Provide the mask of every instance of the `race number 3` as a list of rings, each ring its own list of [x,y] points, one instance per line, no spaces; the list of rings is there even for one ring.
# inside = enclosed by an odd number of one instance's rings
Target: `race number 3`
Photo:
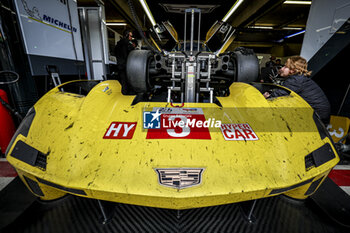
[[[211,139],[209,129],[195,123],[200,122],[204,122],[205,120],[204,114],[162,114],[161,119],[161,129],[148,129],[147,135],[146,139]]]

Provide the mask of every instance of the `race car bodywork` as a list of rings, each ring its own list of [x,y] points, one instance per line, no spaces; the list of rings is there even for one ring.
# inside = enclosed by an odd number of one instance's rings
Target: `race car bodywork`
[[[257,78],[259,69],[258,60],[252,50],[239,48],[232,52],[225,52],[233,38],[235,30],[226,22],[216,22],[208,33],[205,43],[200,44],[200,20],[198,20],[198,41],[194,42],[194,16],[201,13],[199,9],[187,9],[184,14],[191,14],[190,42],[186,41],[186,31],[182,51],[165,51],[161,45],[151,50],[133,50],[128,57],[126,67],[128,82],[137,95],[123,95],[118,81],[74,81],[60,85],[49,92],[35,104],[19,127],[8,148],[7,159],[16,169],[22,180],[33,193],[44,200],[53,200],[69,194],[100,200],[161,208],[182,209],[202,207],[253,200],[283,194],[303,200],[316,191],[329,172],[340,160],[327,131],[312,109],[300,96],[288,90],[289,95],[265,100],[263,93],[270,89],[284,87],[253,83]],[[176,43],[180,42],[170,24],[164,23],[156,31],[168,32]],[[133,12],[132,1],[128,1],[131,12]]]
[[[313,112],[312,108],[299,96],[292,91],[290,95],[266,100],[262,94],[264,88],[283,88],[282,87],[236,82],[229,87],[230,95],[223,97],[217,97],[217,103],[184,103],[182,107],[174,107],[168,102],[137,101],[137,96],[121,94],[121,85],[116,81],[73,81],[54,88],[36,103],[20,126],[7,151],[7,159],[16,169],[22,180],[33,193],[44,200],[52,200],[70,194],[101,200],[147,206],[174,209],[185,209],[225,204],[257,199],[282,194],[299,199],[304,199],[313,193],[318,188],[329,172],[340,160],[328,134]],[[211,118],[221,121],[221,126],[199,130],[196,135],[191,133],[196,127],[182,128],[174,127],[170,129],[145,129],[144,113],[157,110],[162,114],[176,112],[175,117],[192,117],[191,112],[196,112],[207,120]],[[75,85],[83,89],[87,87],[86,92],[78,95],[71,87]]]

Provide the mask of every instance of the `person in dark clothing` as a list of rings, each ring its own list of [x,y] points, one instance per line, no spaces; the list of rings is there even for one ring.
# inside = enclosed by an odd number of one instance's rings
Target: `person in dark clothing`
[[[265,67],[271,67],[275,66],[275,62],[276,58],[275,56],[271,56],[270,59],[271,60],[265,63]]]
[[[281,59],[276,59],[276,61],[274,65],[274,67],[278,67],[279,69],[282,68]]]
[[[272,76],[274,75],[275,67],[262,67],[260,73],[260,82],[265,83],[272,83],[273,81],[271,77]]]
[[[269,59],[271,60],[264,65],[266,66],[261,68],[260,77],[260,82],[267,83],[274,83],[276,78],[277,76],[278,78],[278,70],[282,67],[281,63],[281,59],[276,59],[276,61],[274,56],[273,56]]]
[[[119,80],[122,86],[122,93],[124,94],[128,94],[132,91],[129,84],[128,85],[126,70],[126,66],[127,58],[129,54],[134,48],[132,41],[135,38],[131,37],[133,36],[132,31],[126,30],[122,39],[119,40],[115,47],[115,52],[117,60],[117,68],[118,72]]]
[[[280,76],[287,77],[283,84],[283,86],[295,92],[302,97],[305,101],[309,103],[325,124],[329,124],[330,114],[330,104],[326,96],[320,87],[311,79],[307,76],[310,76],[311,72],[307,70],[307,61],[303,58],[299,56],[293,56],[287,60],[285,66],[280,69]],[[288,91],[281,89],[276,89],[269,92],[264,93],[265,98],[272,97],[276,97],[281,96],[288,95]]]

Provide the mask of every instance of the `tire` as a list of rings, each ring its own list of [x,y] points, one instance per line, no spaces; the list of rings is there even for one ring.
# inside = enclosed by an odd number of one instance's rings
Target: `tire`
[[[233,61],[234,59],[234,63],[236,66],[236,76],[235,81],[238,82],[242,82],[247,83],[254,82],[258,80],[259,72],[259,62],[257,57],[254,52],[250,49],[242,48],[244,47],[238,47],[240,48],[236,48],[232,56]]]
[[[128,82],[131,87],[133,88],[136,93],[144,93],[150,90],[151,89],[151,85],[149,79],[149,65],[153,56],[152,52],[148,50],[132,50],[128,56],[127,61],[126,69]]]

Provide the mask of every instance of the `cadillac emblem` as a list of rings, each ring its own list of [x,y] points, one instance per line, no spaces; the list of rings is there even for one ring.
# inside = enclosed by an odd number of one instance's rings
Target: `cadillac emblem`
[[[157,172],[160,185],[161,185],[173,188],[180,189],[191,187],[197,185],[201,184],[201,177],[204,170],[204,168],[156,168],[155,171]]]

